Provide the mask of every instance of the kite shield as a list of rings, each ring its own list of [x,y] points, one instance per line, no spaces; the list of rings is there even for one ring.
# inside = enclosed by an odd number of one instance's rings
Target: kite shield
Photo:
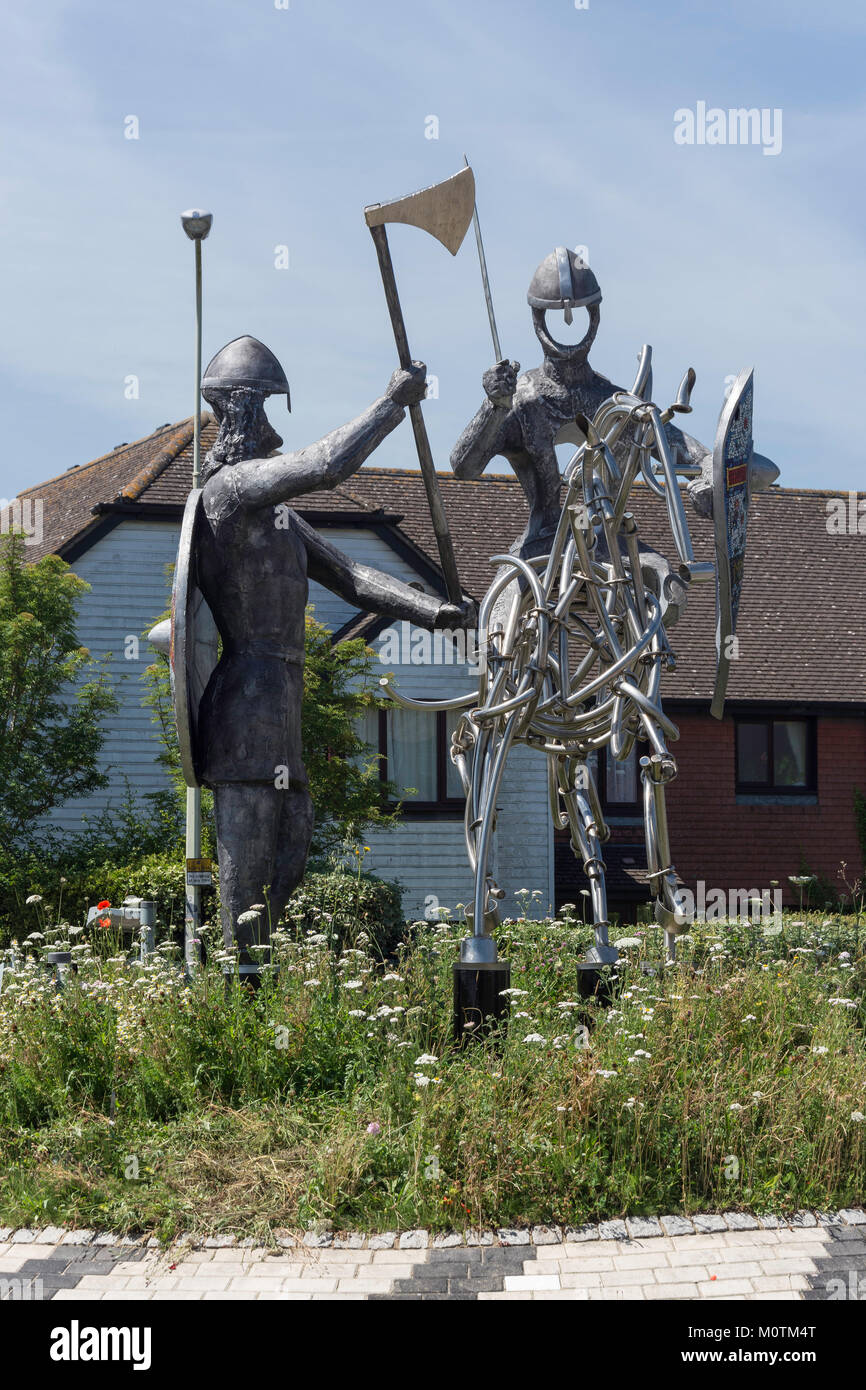
[[[196,538],[201,516],[201,489],[194,489],[188,496],[183,518],[173,585],[170,658],[172,695],[178,735],[181,764],[186,783],[193,788],[199,785],[198,770],[201,764],[201,751],[198,745],[198,715],[202,696],[218,660],[218,632],[212,613],[198,585],[196,571]]]
[[[743,579],[750,497],[750,468],[752,456],[753,372],[751,368],[742,370],[733,385],[720,417],[713,454],[713,506],[717,579],[717,625],[716,629],[717,669],[711,712],[718,720],[722,718],[731,660]]]

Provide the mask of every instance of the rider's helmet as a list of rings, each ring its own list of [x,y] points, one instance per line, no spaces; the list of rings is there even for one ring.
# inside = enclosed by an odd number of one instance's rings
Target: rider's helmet
[[[212,389],[231,390],[238,387],[250,387],[262,391],[265,395],[284,394],[287,398],[287,409],[291,411],[289,384],[283,369],[276,357],[263,343],[251,336],[242,336],[228,343],[212,358],[205,371],[201,386],[203,395]]]
[[[532,308],[542,310],[564,310],[566,324],[572,322],[572,310],[577,307],[589,307],[601,302],[602,294],[594,273],[578,254],[560,245],[540,263],[533,276],[527,294],[527,301]]]

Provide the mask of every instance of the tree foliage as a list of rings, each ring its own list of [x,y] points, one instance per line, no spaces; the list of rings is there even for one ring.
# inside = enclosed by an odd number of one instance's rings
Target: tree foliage
[[[104,740],[103,717],[118,707],[107,673],[76,640],[76,605],[89,586],[58,557],[51,554],[30,565],[27,561],[23,535],[12,532],[0,536],[0,773],[0,848],[27,847],[38,838],[37,820],[69,799],[105,786],[109,780],[98,759]]]

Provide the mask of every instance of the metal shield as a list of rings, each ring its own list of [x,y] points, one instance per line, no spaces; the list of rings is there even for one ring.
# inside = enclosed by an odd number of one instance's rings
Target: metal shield
[[[734,383],[720,416],[713,455],[713,506],[717,579],[717,624],[716,628],[717,670],[711,712],[719,720],[723,715],[725,695],[733,653],[731,640],[735,634],[743,580],[750,498],[750,468],[753,452],[752,435],[753,413],[753,368],[742,370]]]
[[[172,594],[171,640],[170,660],[172,693],[183,775],[188,786],[199,786],[198,771],[201,764],[201,751],[198,746],[198,713],[203,694],[218,660],[218,632],[212,613],[198,586],[196,571],[196,538],[201,516],[201,489],[194,489],[188,496],[183,517]]]

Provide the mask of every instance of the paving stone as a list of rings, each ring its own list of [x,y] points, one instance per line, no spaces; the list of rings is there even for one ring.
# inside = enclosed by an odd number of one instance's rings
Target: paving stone
[[[643,1296],[648,1300],[690,1300],[699,1298],[698,1286],[693,1283],[643,1285]]]
[[[590,1241],[595,1241],[600,1239],[598,1226],[594,1224],[586,1224],[576,1227],[570,1227],[566,1228],[564,1237],[565,1243],[580,1243]]]
[[[491,1231],[484,1231],[471,1229],[464,1232],[464,1240],[467,1247],[479,1247],[494,1246],[495,1238]]]
[[[161,1243],[156,1237],[149,1237],[146,1243],[146,1248],[151,1249],[161,1249],[162,1247]]]
[[[444,1272],[438,1275],[428,1274],[426,1271],[422,1274],[410,1279],[399,1279],[394,1282],[394,1293],[417,1292],[447,1292],[452,1281],[448,1273]],[[501,1281],[497,1281],[497,1287],[501,1287]]]
[[[793,1227],[804,1227],[809,1228],[817,1226],[817,1219],[811,1211],[797,1211],[789,1220],[789,1225]]]
[[[755,1230],[760,1228],[759,1223],[756,1217],[749,1213],[743,1212],[725,1212],[724,1218],[729,1229],[733,1231]]]
[[[543,1290],[535,1291],[533,1295],[533,1301],[587,1301],[590,1293],[584,1289],[561,1289],[559,1290]]]
[[[437,1234],[433,1240],[433,1249],[449,1249],[463,1246],[463,1236],[455,1232],[450,1232]]]
[[[747,1295],[753,1292],[752,1283],[747,1279],[718,1279],[713,1282],[698,1282],[698,1292],[702,1297],[713,1298],[731,1298],[741,1295]]]
[[[333,1238],[332,1233],[308,1231],[303,1235],[303,1246],[314,1249],[330,1247],[333,1243]]]
[[[457,1277],[452,1277],[449,1282],[449,1292],[453,1296],[477,1298],[481,1293],[492,1293],[503,1291],[504,1281],[502,1277],[498,1278],[492,1275],[484,1277],[465,1279]]]
[[[40,1230],[38,1237],[38,1243],[56,1245],[61,1242],[66,1231],[66,1228],[50,1226]]]
[[[531,1237],[534,1244],[538,1246],[546,1246],[558,1244],[562,1243],[562,1232],[561,1228],[557,1226],[540,1225],[532,1227]]]
[[[791,1257],[760,1261],[762,1272],[767,1275],[784,1274],[815,1274],[819,1272],[813,1260],[805,1257]]]
[[[645,1291],[643,1286],[633,1285],[635,1286],[622,1286],[598,1288],[591,1288],[586,1291],[591,1301],[642,1301],[645,1297]]]
[[[415,1250],[428,1248],[430,1239],[428,1230],[417,1229],[402,1233],[399,1239],[399,1249],[413,1249]]]
[[[237,1241],[236,1235],[224,1235],[205,1238],[204,1245],[204,1249],[226,1249],[235,1246]]]
[[[559,1275],[560,1284],[563,1289],[577,1289],[600,1288],[602,1281],[602,1271],[587,1271],[582,1269],[562,1268]]]
[[[787,1223],[780,1216],[770,1213],[759,1215],[758,1219],[760,1224],[764,1229],[773,1230],[777,1230],[785,1227]]]
[[[398,1295],[399,1301],[448,1301],[452,1296],[447,1292],[440,1292],[432,1291],[428,1293],[405,1292]],[[396,1295],[383,1293],[370,1293],[370,1301],[392,1301]]]
[[[505,1276],[503,1289],[507,1292],[516,1292],[559,1289],[560,1285],[559,1277],[555,1275],[515,1275]]]
[[[4,1243],[10,1240],[14,1228],[4,1227],[0,1227],[0,1243]]]
[[[387,1250],[393,1248],[397,1239],[397,1232],[385,1232],[369,1236],[369,1248],[372,1250]]]
[[[517,1246],[528,1245],[530,1242],[529,1230],[520,1230],[513,1228],[499,1228],[496,1233],[499,1240],[505,1246]]]
[[[512,1266],[522,1268],[524,1264],[535,1259],[536,1255],[535,1247],[522,1245],[517,1247],[500,1247],[496,1246],[477,1251],[467,1251],[462,1253],[472,1255],[481,1261],[484,1266],[490,1268],[499,1268],[511,1270]]]
[[[727,1227],[725,1220],[720,1214],[708,1213],[695,1214],[692,1219],[695,1230],[702,1234],[707,1234],[726,1231]]]
[[[13,1231],[10,1239],[12,1244],[30,1244],[35,1242],[37,1233],[34,1229],[28,1228],[20,1228]]]
[[[862,1208],[840,1209],[839,1216],[848,1226],[859,1226],[866,1225],[866,1211]]]
[[[626,1218],[626,1225],[629,1235],[633,1239],[649,1238],[664,1235],[660,1222],[655,1218],[635,1217]]]
[[[428,1267],[439,1267],[452,1265],[458,1268],[473,1265],[481,1265],[483,1259],[488,1260],[494,1251],[498,1254],[502,1253],[494,1247],[493,1250],[486,1250],[482,1253],[481,1248],[436,1248],[431,1254]]]
[[[815,1213],[817,1221],[819,1225],[827,1228],[834,1227],[840,1224],[840,1219],[838,1211],[821,1211]]]
[[[628,1239],[628,1231],[624,1220],[615,1219],[598,1223],[599,1238],[603,1240],[623,1240]]]
[[[67,1230],[61,1241],[62,1245],[85,1246],[90,1244],[94,1236],[95,1232],[88,1229],[80,1230]]]
[[[365,1241],[365,1237],[358,1233],[348,1233],[343,1235],[334,1237],[333,1245],[335,1249],[356,1250],[364,1248]]]
[[[689,1265],[675,1266],[668,1268],[658,1268],[654,1271],[656,1283],[667,1285],[676,1285],[685,1283],[692,1284],[700,1280],[709,1281],[711,1272],[706,1266],[693,1263]],[[647,1279],[646,1283],[652,1283],[653,1279]]]
[[[666,1268],[668,1267],[665,1255],[662,1251],[656,1254],[650,1251],[613,1256],[614,1268],[627,1270],[652,1269],[660,1266]]]

